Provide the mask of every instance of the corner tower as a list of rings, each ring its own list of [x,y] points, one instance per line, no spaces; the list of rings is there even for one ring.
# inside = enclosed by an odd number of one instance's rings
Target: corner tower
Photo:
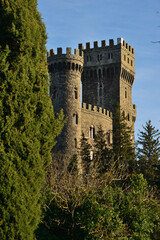
[[[79,146],[79,141],[81,137],[81,75],[83,67],[83,52],[78,49],[74,49],[74,54],[72,54],[72,49],[67,47],[66,51],[66,55],[62,53],[62,48],[57,48],[57,54],[54,54],[54,50],[50,50],[48,57],[49,71],[51,75],[51,82],[50,93],[52,98],[52,102],[54,107],[54,112],[57,113],[62,109],[63,109],[66,120],[65,126],[62,133],[58,138],[58,141],[56,145],[56,150],[67,154],[67,153],[71,154],[76,153]]]

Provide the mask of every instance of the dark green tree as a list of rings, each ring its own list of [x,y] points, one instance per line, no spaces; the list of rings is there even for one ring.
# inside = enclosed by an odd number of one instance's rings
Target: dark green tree
[[[104,173],[108,168],[110,164],[112,159],[112,155],[113,153],[109,145],[107,145],[108,143],[109,133],[105,133],[101,126],[99,128],[95,136],[94,141],[94,161],[98,168],[100,173]]]
[[[6,240],[15,239],[19,240],[22,239],[33,239],[34,232],[40,220],[41,212],[41,192],[45,179],[45,170],[51,160],[50,152],[55,142],[55,138],[62,128],[62,114],[56,119],[54,118],[53,109],[48,93],[48,78],[46,58],[46,36],[45,25],[41,22],[41,17],[37,9],[37,0],[1,0],[0,3],[0,94],[0,193],[0,239]]]
[[[158,129],[155,129],[150,120],[143,126],[143,131],[139,131],[138,139],[137,143],[138,143],[137,153],[138,151],[138,165],[139,173],[140,171],[151,185],[157,184],[158,186],[159,184],[159,180],[158,167],[160,164],[160,140],[159,142],[160,137],[160,133]]]
[[[87,138],[83,135],[85,134],[82,134],[81,143],[80,151],[81,161],[82,159],[83,174],[88,174],[91,166],[91,159],[90,154],[91,150],[91,146],[88,142]]]
[[[131,128],[127,123],[127,121],[126,119],[121,112],[120,106],[118,106],[115,111],[113,115],[113,152],[114,160],[117,165],[121,165],[126,168],[126,169],[129,174],[134,172],[135,170],[135,164],[136,166],[135,157],[134,144],[131,138],[132,137],[132,133]]]

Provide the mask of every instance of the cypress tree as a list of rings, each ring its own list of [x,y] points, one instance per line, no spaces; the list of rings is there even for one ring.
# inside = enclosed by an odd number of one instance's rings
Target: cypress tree
[[[53,109],[48,93],[48,78],[46,58],[46,36],[45,25],[41,22],[41,17],[37,9],[37,0],[1,0],[0,3],[0,93],[0,184],[0,239],[6,240],[15,239],[25,239],[29,240],[34,238],[34,232],[40,220],[41,208],[41,192],[45,179],[45,170],[51,159],[50,151],[55,143],[55,137],[61,131],[63,114],[59,114],[57,119],[54,118]]]

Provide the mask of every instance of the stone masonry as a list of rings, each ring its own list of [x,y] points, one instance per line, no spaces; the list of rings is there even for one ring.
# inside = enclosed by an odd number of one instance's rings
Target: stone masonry
[[[109,40],[109,46],[104,39],[99,48],[97,40],[94,44],[92,49],[90,43],[86,43],[86,48],[81,44],[78,45],[79,49],[75,49],[73,54],[71,48],[67,48],[65,55],[62,51],[62,47],[57,49],[57,54],[55,54],[53,48],[48,54],[49,71],[51,74],[51,83],[50,92],[55,113],[58,113],[62,108],[66,118],[66,123],[62,133],[58,138],[58,142],[55,150],[70,154],[77,153],[80,146],[80,140],[83,132],[91,144],[92,144],[94,136],[100,125],[104,131],[108,132],[108,141],[112,143],[112,131],[113,127],[112,118],[112,113],[118,103],[121,107],[123,113],[127,118],[128,124],[132,127],[134,140],[134,123],[136,119],[136,105],[132,104],[132,87],[135,77],[135,52],[133,48],[121,38],[117,38],[117,43],[115,46],[113,38]],[[82,98],[81,95],[81,83],[82,85]]]

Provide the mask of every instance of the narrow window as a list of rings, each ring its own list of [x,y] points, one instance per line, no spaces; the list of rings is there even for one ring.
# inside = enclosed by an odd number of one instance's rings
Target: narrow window
[[[131,59],[131,66],[133,66],[133,61]]]
[[[126,55],[124,55],[124,61],[126,61]]]
[[[90,57],[90,62],[92,59],[90,55]]]
[[[112,58],[111,57],[110,53],[108,53],[108,59]]]
[[[88,55],[87,57],[87,63],[88,61]]]
[[[77,88],[75,88],[74,93],[75,100],[76,99],[78,99],[78,93]]]
[[[78,124],[78,114],[73,114],[73,122],[74,124]]]
[[[128,113],[128,121],[130,121],[130,115]]]
[[[76,69],[75,68],[75,64],[73,62],[72,64],[72,70]]]
[[[99,74],[99,78],[101,78],[101,69],[99,69],[98,74]]]
[[[103,91],[102,82],[100,85],[99,92],[99,96],[102,96],[102,89]]]
[[[75,137],[74,141],[74,145],[76,149],[77,147],[77,139]]]
[[[125,87],[125,98],[127,98],[127,91]]]
[[[129,58],[127,58],[127,62],[129,63]]]
[[[94,138],[95,136],[95,129],[92,125],[89,130],[89,138]]]
[[[92,161],[94,156],[93,151],[90,151],[90,161],[91,159]]]

